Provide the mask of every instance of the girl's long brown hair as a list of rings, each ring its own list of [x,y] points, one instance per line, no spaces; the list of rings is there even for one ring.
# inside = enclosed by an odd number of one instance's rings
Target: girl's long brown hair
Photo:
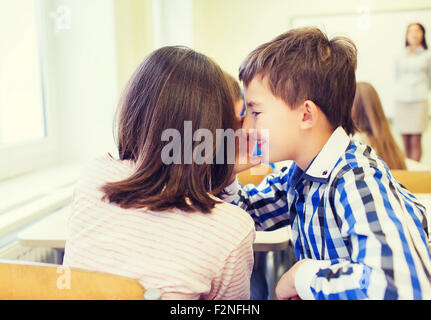
[[[387,164],[390,169],[406,169],[405,156],[394,139],[390,129],[389,123],[384,113],[380,99],[375,89],[371,84],[364,82],[358,82],[356,88],[356,93],[353,105],[352,116],[355,123],[361,132],[366,134],[370,145],[383,160]]]
[[[223,152],[227,158],[226,145],[224,150],[216,150],[216,129],[237,129],[234,112],[234,102],[231,88],[227,82],[220,67],[206,56],[184,47],[165,47],[155,51],[146,58],[132,76],[125,90],[117,112],[118,130],[118,148],[120,160],[132,160],[137,164],[133,174],[125,180],[108,183],[102,187],[106,199],[124,208],[146,208],[155,212],[175,208],[190,212],[194,210],[209,213],[217,201],[211,194],[218,194],[224,189],[233,173],[233,164],[216,164],[216,151]],[[185,164],[184,159],[184,121],[192,121],[193,131],[202,128],[208,129],[213,135],[213,163]],[[169,142],[161,141],[162,133],[166,129],[176,129],[181,135],[181,164],[164,164],[161,155],[163,149]],[[192,141],[192,151],[200,142]]]

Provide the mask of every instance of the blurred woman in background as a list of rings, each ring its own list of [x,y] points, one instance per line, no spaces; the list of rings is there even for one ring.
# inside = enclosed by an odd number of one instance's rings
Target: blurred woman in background
[[[428,112],[428,95],[431,84],[431,56],[428,50],[425,35],[425,28],[419,23],[412,23],[407,28],[405,44],[406,48],[396,60],[395,80],[396,84],[395,92],[396,96],[394,124],[395,128],[399,131],[402,136],[405,152],[407,157],[416,161],[420,161],[422,154],[422,149],[421,140],[423,132],[427,129],[429,119]]]

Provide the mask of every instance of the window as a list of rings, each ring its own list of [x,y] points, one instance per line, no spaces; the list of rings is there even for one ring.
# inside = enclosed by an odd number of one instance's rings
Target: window
[[[44,101],[44,96],[41,58],[38,25],[40,9],[40,1],[22,0],[0,0],[0,180],[11,176],[40,167],[50,148]]]
[[[8,145],[43,138],[45,134],[44,112],[43,107],[41,75],[37,38],[35,14],[32,1],[24,0],[16,1],[0,0],[0,48],[0,145]]]

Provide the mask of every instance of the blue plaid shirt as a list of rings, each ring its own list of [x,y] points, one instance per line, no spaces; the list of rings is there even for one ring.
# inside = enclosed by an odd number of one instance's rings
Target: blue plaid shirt
[[[287,225],[291,226],[293,242],[298,259],[310,258],[299,267],[295,279],[296,290],[302,299],[431,299],[431,256],[428,244],[428,232],[424,206],[392,176],[386,165],[370,147],[351,140],[340,126],[335,131],[305,172],[293,162],[291,166],[283,168],[280,173],[268,175],[258,186],[250,185],[242,186],[236,181],[226,189],[224,200],[239,205],[253,217],[257,230],[273,230]]]

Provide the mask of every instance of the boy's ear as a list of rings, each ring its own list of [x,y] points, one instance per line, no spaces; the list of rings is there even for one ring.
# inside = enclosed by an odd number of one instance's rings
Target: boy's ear
[[[319,110],[317,106],[314,102],[310,100],[306,100],[301,104],[300,109],[300,118],[301,116],[300,124],[300,128],[304,130],[310,129],[315,126],[319,116]]]

